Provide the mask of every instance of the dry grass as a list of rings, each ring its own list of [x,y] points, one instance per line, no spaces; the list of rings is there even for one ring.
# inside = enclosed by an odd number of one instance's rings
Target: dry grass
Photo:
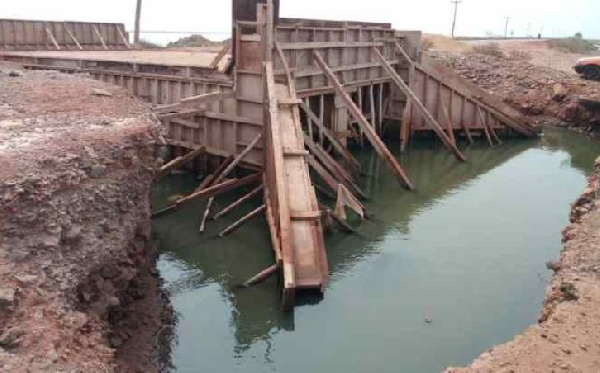
[[[513,60],[520,61],[531,61],[533,57],[531,53],[527,51],[523,50],[512,50],[508,52],[508,57]]]
[[[474,53],[486,55],[496,57],[505,57],[504,53],[501,49],[498,43],[487,43],[485,44],[477,45],[473,47],[473,51]]]
[[[572,37],[561,39],[554,39],[548,41],[548,47],[554,49],[565,52],[576,53],[585,53],[595,51],[597,50],[595,43],[589,40],[584,39],[581,33],[577,33]]]

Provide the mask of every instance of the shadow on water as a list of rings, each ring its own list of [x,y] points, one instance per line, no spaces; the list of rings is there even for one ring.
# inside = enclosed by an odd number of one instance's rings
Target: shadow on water
[[[223,239],[215,238],[218,233],[238,218],[259,205],[259,200],[247,204],[227,217],[215,222],[210,221],[207,232],[200,234],[197,227],[206,203],[196,202],[185,206],[175,213],[156,220],[153,225],[154,234],[164,251],[159,266],[181,321],[178,328],[179,344],[175,349],[174,361],[178,371],[193,371],[200,366],[208,371],[276,371],[286,364],[288,340],[279,341],[280,357],[276,357],[277,346],[274,339],[282,332],[288,333],[296,329],[294,313],[281,313],[277,278],[273,278],[258,287],[238,290],[237,285],[273,263],[266,221],[260,218],[254,219],[234,234]],[[462,191],[500,166],[537,150],[568,153],[572,167],[588,173],[599,146],[578,135],[551,129],[542,139],[534,141],[512,140],[493,148],[483,144],[462,147],[469,161],[460,164],[443,148],[433,142],[415,142],[405,154],[396,155],[418,189],[415,193],[403,190],[383,162],[370,150],[356,151],[356,155],[369,175],[362,179],[362,187],[371,197],[366,205],[374,215],[373,219],[355,224],[360,232],[357,236],[338,232],[327,235],[326,240],[332,285],[321,305],[323,317],[337,300],[336,291],[341,295],[345,277],[361,273],[357,266],[382,253],[390,236],[410,241],[413,219]],[[174,195],[184,195],[194,189],[198,182],[192,174],[180,174],[156,184],[153,194],[154,209],[160,209]],[[319,298],[303,297],[295,313],[303,314],[320,302]],[[297,343],[313,343],[312,338],[318,338],[319,330],[312,330],[313,337],[306,337],[309,322],[304,322]],[[219,198],[215,212],[242,195],[242,190],[238,194]],[[321,364],[323,372],[337,366],[324,358]],[[472,356],[489,346],[477,346],[478,350],[457,355]],[[347,299],[348,307],[357,306],[358,299]],[[444,366],[455,361],[435,362]],[[390,149],[398,149],[397,144],[390,144]],[[395,371],[389,365],[382,370]],[[250,362],[244,357],[251,354]]]

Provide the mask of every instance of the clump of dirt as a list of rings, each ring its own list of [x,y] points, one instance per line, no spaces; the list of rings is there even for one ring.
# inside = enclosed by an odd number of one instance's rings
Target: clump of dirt
[[[548,268],[555,272],[548,290],[538,324],[532,326],[512,341],[495,347],[483,354],[467,368],[450,368],[446,372],[552,372],[556,371],[579,372],[600,372],[600,282],[600,203],[597,196],[600,170],[600,158],[596,163],[596,172],[590,178],[588,187],[572,207],[571,218],[572,223],[563,232],[564,248],[558,260],[547,264]]]
[[[218,45],[222,45],[221,43],[212,41],[199,34],[195,34],[197,35],[193,35],[186,37],[184,37],[174,42],[167,43],[167,48],[180,48],[201,47],[205,47]]]
[[[441,52],[432,52],[431,57],[454,70],[461,76],[470,80],[493,94],[503,98],[505,102],[526,115],[542,123],[575,127],[587,132],[594,132],[600,123],[600,115],[579,104],[580,99],[600,100],[600,82],[582,80],[574,74],[545,67],[534,65],[525,60],[496,55],[492,56],[484,53],[475,53],[457,54]]]
[[[156,142],[161,140],[160,125],[149,109],[122,89],[83,77],[50,72],[24,72],[12,66],[0,65],[0,210],[0,371],[21,372],[42,371],[59,372],[157,371],[155,336],[170,313],[159,290],[160,281],[155,267],[156,253],[150,242],[150,191],[154,175]]]

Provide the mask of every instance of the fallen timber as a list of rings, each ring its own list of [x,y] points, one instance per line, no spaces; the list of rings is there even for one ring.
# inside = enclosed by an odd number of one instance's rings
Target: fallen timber
[[[166,131],[166,141],[178,157],[162,169],[163,174],[188,162],[183,154],[202,148],[202,162],[220,160],[217,170],[206,177],[194,192],[155,214],[155,218],[174,211],[188,202],[203,199],[209,200],[202,216],[201,231],[208,219],[214,196],[254,183],[253,190],[215,215],[214,220],[226,215],[263,193],[263,204],[222,232],[222,236],[232,233],[249,219],[264,213],[269,228],[277,271],[282,277],[282,302],[285,309],[293,308],[296,291],[303,289],[325,290],[328,282],[328,265],[323,236],[323,220],[333,220],[345,231],[356,232],[343,218],[342,208],[349,207],[362,217],[368,214],[359,200],[367,197],[360,182],[361,166],[348,149],[353,145],[370,144],[408,190],[416,187],[383,140],[384,134],[400,133],[402,150],[417,133],[435,134],[457,159],[464,160],[460,147],[461,134],[471,142],[482,139],[499,144],[503,135],[536,136],[536,130],[501,104],[460,78],[421,61],[419,47],[420,33],[398,32],[386,24],[285,19],[274,14],[279,2],[234,1],[235,14],[231,53],[234,75],[226,75],[216,68],[230,50],[227,46],[202,66],[155,65],[150,63],[113,62],[37,57],[33,55],[6,54],[0,58],[18,61],[33,69],[49,68],[71,73],[84,72],[99,80],[120,86],[153,105]],[[335,211],[319,205],[314,190],[318,187],[338,202]],[[259,173],[240,179],[226,179],[238,167]],[[314,185],[310,172],[324,183],[324,187]]]

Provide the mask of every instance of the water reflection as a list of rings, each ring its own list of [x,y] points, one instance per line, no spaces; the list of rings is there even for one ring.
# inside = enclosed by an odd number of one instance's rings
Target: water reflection
[[[249,353],[258,366],[245,366],[241,371],[264,371],[266,366],[275,367],[273,339],[280,333],[294,331],[294,313],[285,314],[280,311],[278,281],[274,278],[260,286],[248,289],[236,289],[237,285],[273,263],[266,223],[263,219],[255,219],[231,236],[224,239],[216,239],[216,234],[235,220],[258,206],[259,200],[247,204],[226,219],[210,223],[204,236],[198,233],[198,227],[205,203],[191,203],[175,213],[159,219],[154,224],[154,233],[164,252],[160,268],[182,320],[179,331],[182,336],[196,334],[194,349],[202,350],[205,343],[217,344],[224,350],[230,340],[219,331],[226,327],[233,333],[230,353],[222,352],[223,356],[215,357],[213,371],[227,371],[222,368],[229,356],[241,361]],[[326,236],[332,286],[354,272],[357,265],[382,252],[380,242],[391,236],[409,239],[411,221],[418,213],[431,208],[448,196],[457,193],[499,166],[530,149],[539,148],[570,153],[573,166],[581,170],[588,170],[598,148],[589,144],[581,145],[582,137],[568,133],[550,131],[539,141],[511,140],[493,148],[482,143],[462,148],[469,161],[461,164],[442,147],[432,142],[413,143],[410,150],[401,155],[396,154],[418,189],[414,192],[404,191],[379,158],[371,150],[357,151],[356,155],[369,175],[362,180],[362,187],[372,197],[367,203],[368,209],[375,214],[373,219],[357,224],[359,235],[337,233]],[[158,209],[165,205],[168,198],[175,194],[185,194],[193,190],[197,182],[193,175],[177,175],[157,185],[153,193],[154,208]],[[180,371],[195,371],[187,365],[195,361],[191,347],[182,345],[177,348],[175,363]],[[202,323],[203,330],[192,331],[197,312],[213,319]],[[225,206],[244,193],[220,198],[214,212]],[[298,312],[317,303],[319,299],[306,297]],[[211,290],[215,286],[221,301],[214,300]],[[221,339],[204,341],[219,335]],[[306,338],[300,343],[310,343]]]

